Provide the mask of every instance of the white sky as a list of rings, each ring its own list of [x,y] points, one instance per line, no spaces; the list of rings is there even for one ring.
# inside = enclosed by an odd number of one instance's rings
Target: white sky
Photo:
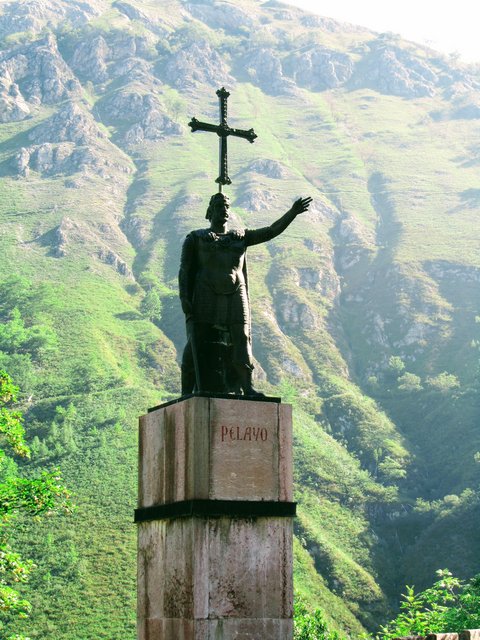
[[[318,14],[369,28],[375,31],[391,31],[399,34],[403,37],[426,45],[445,53],[459,52],[465,62],[480,62],[480,0],[387,0],[282,0],[287,4],[294,5]]]

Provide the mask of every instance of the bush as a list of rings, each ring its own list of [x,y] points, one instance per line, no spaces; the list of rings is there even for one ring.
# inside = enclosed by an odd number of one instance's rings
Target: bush
[[[294,640],[342,640],[341,636],[335,631],[329,630],[321,610],[317,609],[310,611],[302,600],[296,600],[294,607]]]

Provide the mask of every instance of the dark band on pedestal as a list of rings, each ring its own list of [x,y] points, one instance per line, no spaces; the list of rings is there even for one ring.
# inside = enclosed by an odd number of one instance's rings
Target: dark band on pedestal
[[[294,517],[296,513],[296,502],[254,501],[220,500],[196,499],[161,505],[139,508],[135,510],[134,522],[138,523],[155,520],[170,519],[185,517],[228,517],[247,518],[270,517]]]

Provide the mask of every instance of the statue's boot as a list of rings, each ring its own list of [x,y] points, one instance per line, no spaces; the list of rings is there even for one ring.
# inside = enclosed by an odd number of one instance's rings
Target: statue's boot
[[[245,365],[241,365],[236,368],[238,373],[240,384],[243,390],[244,395],[249,397],[262,398],[266,397],[265,394],[254,389],[252,384],[253,372],[253,368]]]

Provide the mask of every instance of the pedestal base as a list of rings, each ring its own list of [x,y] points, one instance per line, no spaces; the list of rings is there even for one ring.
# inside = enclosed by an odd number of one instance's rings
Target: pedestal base
[[[139,561],[138,572],[138,610],[139,640],[226,640],[230,638],[258,640],[289,640],[292,636],[292,518],[270,518],[234,519],[223,517],[219,518],[182,518],[165,521],[144,522],[139,525],[138,540]]]
[[[139,505],[136,514],[138,529],[138,640],[290,640],[293,636],[293,565],[292,556],[294,504],[292,500],[292,438],[291,407],[277,403],[207,397],[192,397],[175,404],[158,408],[140,419]]]

